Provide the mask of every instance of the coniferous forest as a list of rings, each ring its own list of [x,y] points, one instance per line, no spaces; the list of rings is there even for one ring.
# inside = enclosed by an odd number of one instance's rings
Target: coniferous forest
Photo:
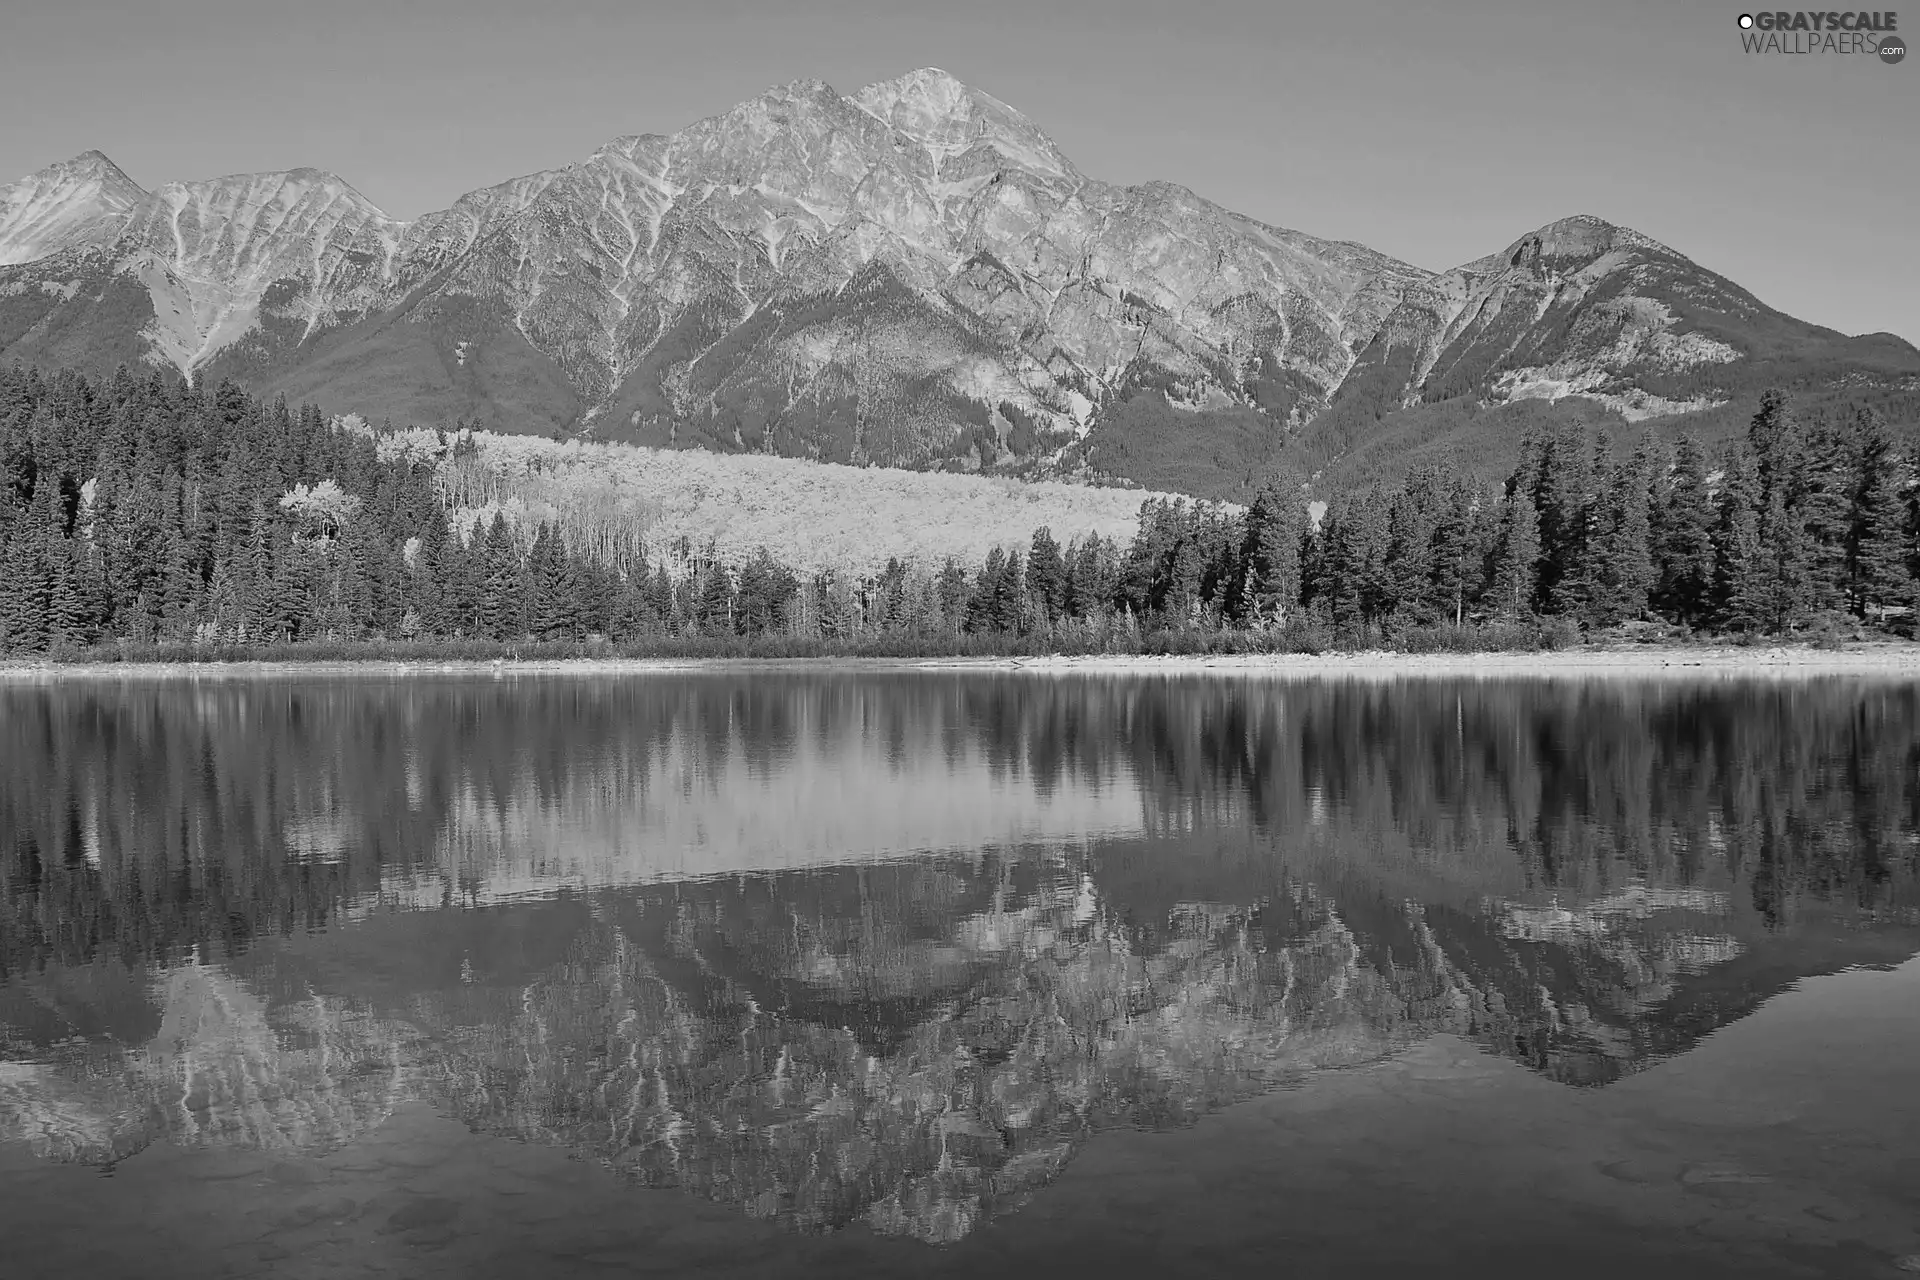
[[[1573,430],[1519,440],[1506,482],[1488,485],[1443,464],[1418,469],[1396,485],[1332,494],[1323,512],[1298,477],[1272,477],[1247,508],[1163,500],[1146,503],[1133,540],[1056,540],[1046,527],[974,565],[889,562],[881,573],[797,573],[766,550],[742,562],[547,524],[516,525],[500,513],[462,528],[455,486],[469,436],[457,429],[430,458],[381,447],[384,432],[253,397],[228,380],[211,389],[123,369],[106,378],[0,369],[0,651],[58,657],[550,653],[714,654],[1090,652],[1539,647],[1599,636],[1756,638],[1906,628],[1920,571],[1920,487],[1905,449],[1870,408],[1799,418],[1785,395],[1767,393],[1742,445],[1711,456],[1692,442],[1618,441]]]

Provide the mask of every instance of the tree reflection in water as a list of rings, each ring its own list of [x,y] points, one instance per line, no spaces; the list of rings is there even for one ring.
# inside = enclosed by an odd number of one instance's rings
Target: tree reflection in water
[[[480,1129],[567,1146],[652,1185],[679,1187],[811,1230],[857,1221],[931,1240],[953,1239],[1045,1184],[1100,1127],[1173,1125],[1324,1068],[1371,1062],[1436,1031],[1459,1033],[1568,1085],[1602,1085],[1677,1052],[1806,975],[1906,959],[1920,944],[1916,865],[1916,692],[1874,683],[1279,682],[948,675],[82,685],[0,689],[0,1126],[49,1158],[109,1165],[152,1142],[322,1150],[349,1142],[405,1099],[428,1099]]]

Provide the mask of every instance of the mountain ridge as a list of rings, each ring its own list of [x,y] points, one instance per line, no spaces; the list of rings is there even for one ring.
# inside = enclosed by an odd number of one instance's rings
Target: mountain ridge
[[[1721,405],[1746,388],[1759,365],[1818,349],[1877,377],[1920,378],[1920,352],[1894,338],[1853,338],[1791,319],[1653,238],[1584,213],[1556,220],[1479,259],[1436,273],[1361,245],[1267,224],[1162,180],[1117,187],[1085,175],[1028,116],[933,67],[842,94],[819,80],[794,80],[673,133],[613,137],[584,160],[482,187],[412,221],[392,218],[338,174],[303,168],[143,187],[94,150],[0,188],[0,358],[98,367],[141,362],[409,423],[488,419],[501,428],[862,464],[1165,481],[1177,465],[1190,491],[1231,496],[1288,449],[1336,453],[1385,416],[1434,400],[1592,397],[1630,421]]]

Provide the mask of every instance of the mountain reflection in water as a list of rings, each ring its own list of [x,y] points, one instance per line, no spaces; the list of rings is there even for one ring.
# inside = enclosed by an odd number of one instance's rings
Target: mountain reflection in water
[[[109,1165],[155,1142],[327,1151],[421,1098],[481,1130],[563,1146],[628,1173],[817,1231],[857,1221],[930,1240],[952,1240],[1046,1184],[1100,1128],[1172,1126],[1319,1069],[1369,1063],[1444,1030],[1571,1086],[1603,1085],[1678,1052],[1807,975],[1902,961],[1919,949],[1920,693],[1880,683],[1271,682],[926,675],[71,684],[0,689],[0,1134],[51,1159]]]

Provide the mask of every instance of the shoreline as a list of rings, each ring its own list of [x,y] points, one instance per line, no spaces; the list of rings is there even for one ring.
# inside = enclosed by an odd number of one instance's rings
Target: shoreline
[[[1751,678],[1873,676],[1920,680],[1920,644],[1889,642],[1826,650],[1803,646],[1600,647],[1557,650],[1472,653],[1414,653],[1367,651],[1314,654],[1152,655],[908,658],[825,657],[770,659],[737,658],[365,659],[258,661],[61,663],[46,661],[0,661],[0,683],[97,682],[107,680],[219,680],[338,677],[392,678],[548,675],[603,676],[905,672],[1143,675],[1227,675],[1275,678],[1389,678],[1432,676],[1484,678],[1616,677]]]

